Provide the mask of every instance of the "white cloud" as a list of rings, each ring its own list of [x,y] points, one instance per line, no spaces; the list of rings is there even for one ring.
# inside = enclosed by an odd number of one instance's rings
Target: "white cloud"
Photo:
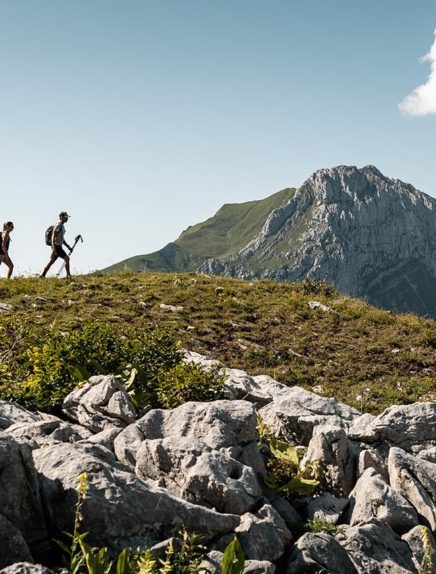
[[[435,30],[435,39],[430,50],[422,59],[422,61],[428,61],[431,65],[431,69],[429,77],[426,83],[419,86],[399,104],[400,110],[411,116],[421,116],[431,114],[436,114],[436,28]]]

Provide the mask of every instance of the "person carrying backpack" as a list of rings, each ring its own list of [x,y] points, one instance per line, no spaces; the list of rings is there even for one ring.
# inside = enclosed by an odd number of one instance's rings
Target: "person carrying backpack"
[[[47,244],[51,245],[52,251],[50,259],[43,271],[41,277],[45,277],[48,271],[51,267],[58,257],[60,257],[64,260],[67,277],[71,277],[70,270],[70,258],[64,250],[63,245],[67,247],[71,253],[72,249],[65,240],[64,237],[66,231],[64,225],[70,217],[67,212],[63,211],[59,214],[59,222],[53,226],[53,229],[51,233],[51,238],[47,239]]]
[[[10,221],[3,224],[3,230],[0,234],[0,264],[3,263],[8,267],[7,279],[10,279],[13,271],[14,266],[8,252],[10,243],[10,233],[14,228],[14,223]]]

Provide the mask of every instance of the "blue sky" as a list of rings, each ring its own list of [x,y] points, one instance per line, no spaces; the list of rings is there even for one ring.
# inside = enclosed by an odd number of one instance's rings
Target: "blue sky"
[[[436,198],[436,60],[421,61],[435,43],[436,1],[370,0],[361,3],[348,0],[173,0],[0,0],[0,221],[13,220],[15,224],[10,251],[17,274],[39,273],[50,255],[43,242],[44,229],[56,220],[61,209],[72,214],[67,226],[67,241],[79,233],[85,238],[72,257],[75,272],[89,272],[133,255],[157,251],[188,227],[213,215],[222,204],[262,199],[283,188],[298,186],[317,169],[342,164],[361,166],[374,163],[388,177],[400,178]],[[424,84],[426,100],[413,111],[404,100]]]

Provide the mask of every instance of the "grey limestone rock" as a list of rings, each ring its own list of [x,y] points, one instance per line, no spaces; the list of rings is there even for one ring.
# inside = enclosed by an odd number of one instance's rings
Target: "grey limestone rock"
[[[348,499],[335,497],[332,493],[327,492],[315,497],[307,504],[307,519],[319,519],[334,524],[338,523],[344,511],[349,503]]]
[[[225,377],[225,396],[229,399],[239,399],[246,400],[260,406],[262,406],[268,403],[272,400],[271,396],[263,390],[261,385],[252,377],[243,370],[225,368],[221,370],[221,374]]]
[[[170,534],[184,526],[187,530],[204,532],[207,537],[233,531],[239,523],[239,517],[227,514],[221,514],[187,502],[171,494],[163,488],[159,488],[138,478],[117,461],[109,451],[98,445],[59,443],[56,448],[44,447],[33,452],[36,467],[41,476],[41,487],[45,501],[47,514],[52,526],[61,531],[71,531],[76,500],[77,477],[86,471],[88,475],[88,489],[82,510],[83,518],[83,530],[92,533],[93,540],[98,546],[107,545],[113,547],[149,545],[150,541],[159,542],[164,531]]]
[[[397,448],[391,448],[389,453],[388,466],[391,485],[395,490],[407,499],[416,510],[421,520],[426,524],[434,531],[436,530],[436,464],[419,458],[407,453],[401,449]]]
[[[292,535],[289,531],[284,521],[273,507],[268,504],[264,504],[255,514],[249,513],[242,516],[241,521],[235,532],[242,546],[246,558],[250,560],[264,560],[272,562],[276,561],[282,556],[292,539]]]
[[[306,453],[304,460],[311,461],[315,460],[322,461],[321,465],[323,470],[322,483],[330,491],[339,496],[347,496],[354,486],[356,478],[356,471],[358,460],[358,449],[356,444],[351,442],[348,438],[344,428],[322,425],[315,428]]]
[[[76,442],[89,438],[92,433],[84,427],[65,422],[55,417],[50,419],[34,422],[22,422],[11,425],[5,431],[19,441],[23,441],[27,443],[34,449],[55,442]]]
[[[286,574],[317,574],[321,572],[332,574],[356,574],[357,570],[347,553],[331,535],[326,533],[307,533],[297,540],[292,549],[286,571]]]
[[[141,478],[158,480],[159,484],[174,494],[190,502],[211,508],[223,513],[240,514],[250,511],[262,496],[262,492],[253,469],[243,464],[224,453],[215,451],[200,441],[188,438],[169,437],[164,439],[143,440],[137,454],[136,474]]]
[[[401,574],[409,574],[415,572],[412,553],[408,544],[395,534],[389,525],[373,518],[369,523],[353,526],[343,526],[342,532],[337,535],[337,539],[353,561],[359,574],[386,574],[390,573]]]
[[[99,444],[112,451],[114,450],[114,442],[117,436],[121,433],[123,428],[110,426],[96,434],[91,434],[87,437],[83,439],[83,442],[87,442],[93,444]]]
[[[24,423],[28,423],[35,422],[41,420],[41,417],[12,402],[0,400],[0,429],[4,430],[12,425],[20,422]]]
[[[32,451],[27,444],[19,442],[4,432],[0,430],[0,512],[22,535],[35,559],[39,556],[40,550],[46,546],[48,538],[38,484],[37,475],[32,458]]]
[[[299,513],[290,502],[283,498],[278,496],[274,496],[270,502],[271,504],[285,522],[291,533],[301,530],[303,523],[303,519]]]
[[[372,518],[376,518],[390,525],[394,531],[399,534],[403,534],[408,531],[419,523],[417,512],[405,498],[397,491],[384,481],[385,480],[372,469],[369,467],[359,479],[349,497],[352,502],[351,508],[350,525],[354,526],[358,524],[370,522]]]
[[[21,561],[10,565],[0,570],[0,574],[55,574],[54,571],[40,564],[34,564],[28,561]],[[66,574],[68,572],[62,571]]]
[[[275,574],[276,568],[274,564],[268,561],[264,560],[260,561],[261,560],[247,560],[244,567],[243,574]]]
[[[372,468],[388,482],[389,479],[385,456],[382,451],[386,449],[378,449],[377,446],[371,445],[365,445],[361,442],[362,449],[359,454],[357,473],[357,477],[360,477],[368,468]]]
[[[360,417],[360,412],[332,398],[322,397],[300,387],[296,386],[284,390],[273,398],[273,401],[261,408],[259,414],[263,422],[274,432],[279,434],[286,440],[291,443],[295,442],[307,445],[311,439],[314,428],[321,425],[335,426],[347,428],[356,418]]]
[[[124,427],[134,422],[136,417],[136,412],[123,385],[113,376],[92,376],[84,386],[75,390],[66,397],[63,404],[63,411],[69,418],[95,433],[101,432],[109,427]]]
[[[305,278],[320,280],[328,278],[341,293],[364,298],[379,307],[422,314],[436,318],[436,305],[434,295],[436,284],[436,200],[401,181],[385,177],[373,166],[366,166],[360,169],[354,166],[337,166],[333,168],[318,170],[284,203],[269,213],[261,230],[238,252],[205,260],[197,268],[199,272],[222,274],[244,279],[271,278],[280,281],[293,281]]]
[[[434,446],[427,449],[424,449],[418,452],[417,455],[418,457],[428,461],[436,464],[436,446]]]
[[[4,568],[18,562],[22,561],[33,562],[33,557],[21,531],[17,528],[4,516],[0,513],[0,568]]]
[[[353,440],[357,440],[367,443],[386,442],[390,445],[399,447],[409,452],[418,452],[424,449],[433,447],[436,441],[436,403],[416,403],[409,405],[391,406],[378,416],[365,415],[355,420],[349,431],[349,437]]]
[[[114,441],[115,452],[119,460],[133,467],[136,463],[136,454],[142,441],[146,439],[158,439],[172,437],[185,437],[190,439],[199,440],[214,450],[220,450],[245,464],[249,464],[257,472],[262,473],[264,469],[263,461],[257,447],[257,420],[254,406],[246,401],[237,400],[233,401],[219,400],[211,403],[193,402],[188,402],[172,410],[152,409],[134,424],[126,428]],[[243,456],[248,448],[250,456]]]
[[[424,535],[428,540],[429,547],[431,554],[431,558],[432,566],[429,574],[436,574],[436,542],[433,534],[427,527],[420,525],[415,527],[401,537],[409,546],[412,552],[412,558],[417,571],[419,572],[424,557],[424,553],[428,550],[424,541]]]

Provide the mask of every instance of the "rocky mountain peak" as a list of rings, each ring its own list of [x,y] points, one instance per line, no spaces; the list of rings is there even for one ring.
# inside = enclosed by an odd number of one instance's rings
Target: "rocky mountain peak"
[[[436,200],[400,180],[386,177],[373,164],[361,167],[341,165],[316,171],[296,190],[288,188],[260,201],[229,205],[204,223],[198,224],[172,244],[155,253],[140,257],[140,267],[158,271],[185,271],[227,275],[242,279],[271,278],[281,282],[305,279],[326,280],[334,284],[339,291],[347,295],[363,298],[378,306],[397,311],[410,311],[436,318]],[[128,260],[120,263],[126,268]]]
[[[371,201],[376,197],[386,192],[394,194],[407,191],[408,193],[414,188],[396,180],[392,180],[384,176],[375,166],[369,165],[360,169],[355,166],[348,166],[343,165],[335,167],[317,170],[302,186],[303,190],[309,189],[316,200],[326,204],[343,202],[348,203],[352,202],[358,206],[362,202],[367,203]]]
[[[240,252],[229,257],[208,260],[200,267],[201,271],[221,273],[246,279],[260,277],[269,277],[277,280],[326,279],[334,283],[338,290],[346,294],[364,298],[377,305],[403,311],[410,310],[436,317],[436,304],[434,296],[436,289],[436,200],[420,192],[409,184],[384,176],[375,166],[369,165],[362,168],[342,165],[332,168],[320,169],[307,179],[288,202],[270,213],[260,233]]]

